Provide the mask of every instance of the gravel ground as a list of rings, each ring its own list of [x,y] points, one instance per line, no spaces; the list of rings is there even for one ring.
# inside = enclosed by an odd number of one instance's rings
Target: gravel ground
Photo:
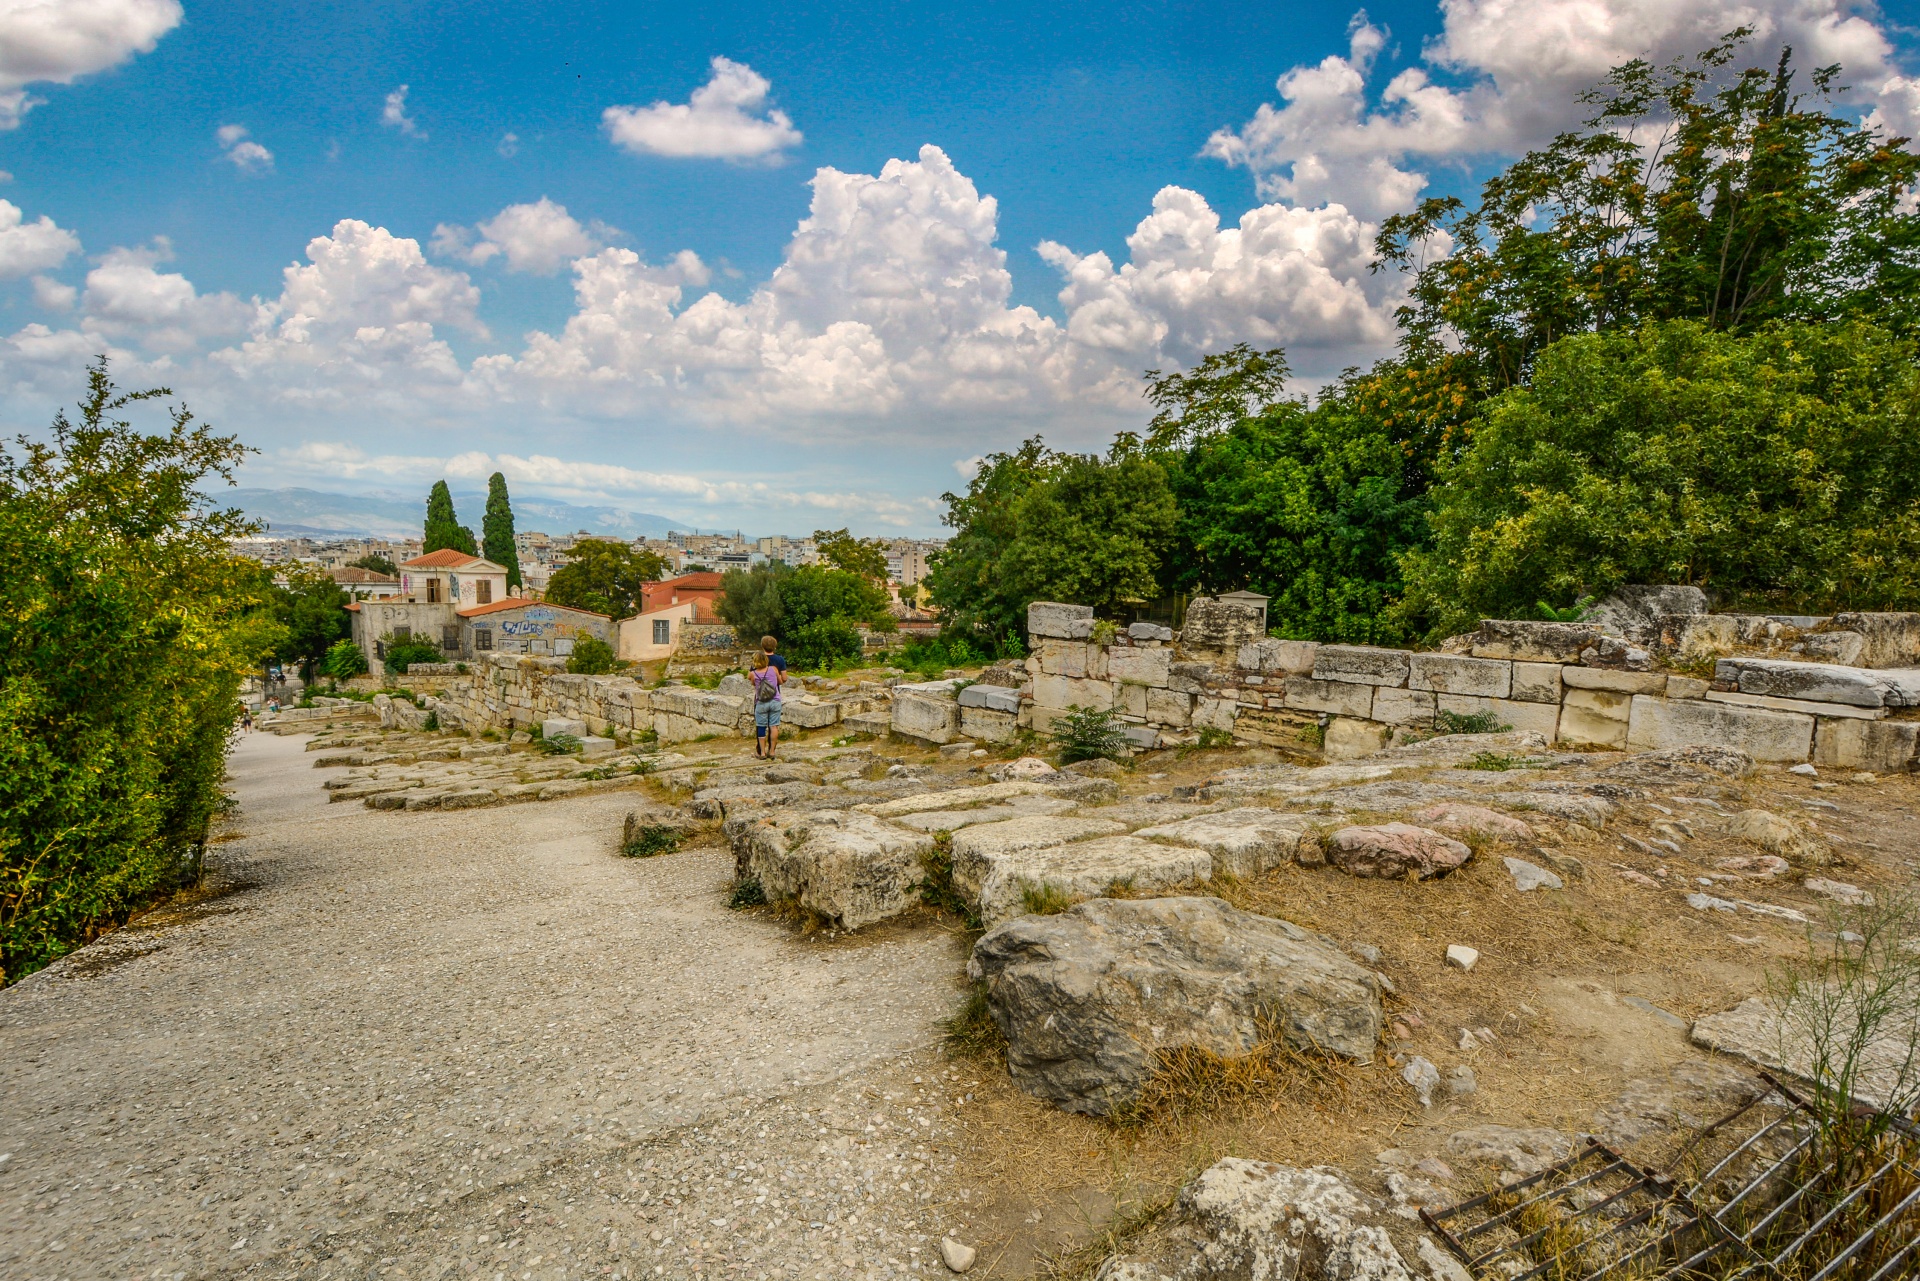
[[[261,1276],[557,1278],[583,1276],[847,1277],[927,1275],[943,1232],[966,1237],[970,1198],[953,1174],[954,1121],[973,1083],[936,1052],[936,1018],[954,1006],[960,945],[935,927],[865,940],[812,940],[722,906],[730,858],[714,848],[635,862],[614,857],[621,815],[639,798],[616,794],[478,812],[395,814],[327,804],[301,739],[254,735],[234,755],[243,837],[218,847],[206,896],[147,916],[0,996],[0,1273],[12,1278]]]

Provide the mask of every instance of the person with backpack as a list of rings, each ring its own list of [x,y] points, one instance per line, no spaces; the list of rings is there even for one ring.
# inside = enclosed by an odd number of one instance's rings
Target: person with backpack
[[[774,759],[782,708],[780,690],[785,674],[770,662],[767,654],[763,651],[754,655],[751,679],[754,695],[754,715],[756,738],[756,757],[769,760]]]
[[[788,663],[784,656],[778,652],[779,646],[778,640],[773,635],[766,635],[761,638],[761,649],[767,656],[769,664],[780,671],[783,683],[787,679]]]

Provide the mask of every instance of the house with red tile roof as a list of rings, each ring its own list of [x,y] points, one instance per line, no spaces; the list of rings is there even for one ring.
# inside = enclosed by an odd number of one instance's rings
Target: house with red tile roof
[[[388,647],[401,640],[424,640],[440,649],[446,661],[470,660],[490,652],[565,657],[578,637],[591,634],[613,644],[614,621],[597,613],[507,595],[507,568],[489,560],[450,549],[442,549],[401,563],[398,593],[387,598],[358,601],[349,606],[353,637],[374,670],[381,670]]]

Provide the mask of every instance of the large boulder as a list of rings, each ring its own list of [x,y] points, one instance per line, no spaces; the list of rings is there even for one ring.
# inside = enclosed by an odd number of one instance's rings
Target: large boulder
[[[1429,829],[1392,821],[1384,824],[1341,828],[1324,843],[1327,862],[1354,876],[1393,879],[1414,875],[1419,880],[1441,875],[1465,864],[1472,857],[1470,847]]]
[[[1182,1190],[1172,1224],[1103,1264],[1095,1281],[1414,1281],[1415,1273],[1407,1266],[1383,1224],[1382,1207],[1338,1171],[1324,1167],[1306,1169],[1228,1157],[1213,1165]]]
[[[779,815],[743,829],[745,875],[758,879],[769,901],[790,900],[851,930],[902,913],[918,901],[917,888],[924,878],[923,857],[933,851],[933,838],[925,833],[904,829],[859,811],[835,810]]]
[[[992,1017],[1007,1037],[1010,1075],[1023,1089],[1069,1110],[1105,1115],[1135,1102],[1158,1067],[1156,1052],[1190,1045],[1227,1057],[1250,1054],[1276,1030],[1293,1047],[1364,1059],[1372,1054],[1382,1022],[1378,980],[1328,941],[1285,921],[1248,914],[1210,896],[1137,900],[1094,899],[1058,915],[1021,917],[993,928],[975,944],[967,973],[984,984]]]

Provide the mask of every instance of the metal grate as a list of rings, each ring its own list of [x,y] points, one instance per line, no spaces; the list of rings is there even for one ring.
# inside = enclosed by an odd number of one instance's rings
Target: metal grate
[[[1760,1074],[1765,1087],[1754,1100],[1703,1129],[1670,1164],[1673,1170],[1699,1170],[1682,1185],[1677,1175],[1644,1169],[1594,1138],[1569,1158],[1522,1180],[1439,1211],[1421,1210],[1422,1218],[1476,1278],[1501,1281],[1572,1281],[1787,1278],[1797,1281],[1891,1281],[1920,1273],[1920,1133],[1908,1121],[1856,1108],[1857,1134],[1837,1136],[1807,1101],[1771,1076]]]

